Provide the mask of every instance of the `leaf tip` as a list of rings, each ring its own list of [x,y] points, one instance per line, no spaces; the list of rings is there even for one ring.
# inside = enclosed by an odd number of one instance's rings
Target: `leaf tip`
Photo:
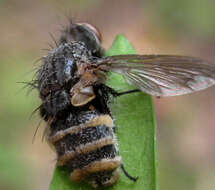
[[[135,54],[136,52],[134,47],[128,39],[122,34],[118,34],[115,39],[111,47],[108,51],[106,55],[109,56],[116,54],[117,51],[119,56],[119,54],[125,54],[124,52],[126,52],[126,54],[131,54]]]

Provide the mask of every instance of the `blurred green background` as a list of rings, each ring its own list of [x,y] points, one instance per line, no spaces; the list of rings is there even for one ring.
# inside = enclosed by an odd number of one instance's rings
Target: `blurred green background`
[[[203,58],[215,65],[215,2],[211,0],[167,0],[157,1],[135,0],[131,1],[127,0],[64,0],[60,1],[54,0],[40,0],[36,1],[28,0],[0,0],[0,108],[0,190],[47,190],[51,179],[56,157],[54,153],[42,139],[44,124],[43,122],[32,145],[32,138],[40,119],[36,113],[29,121],[30,114],[40,103],[37,92],[33,92],[26,96],[27,90],[23,90],[23,84],[17,82],[30,81],[39,63],[33,63],[39,58],[47,54],[48,43],[53,43],[49,33],[51,33],[58,38],[61,27],[68,23],[67,16],[71,16],[76,21],[86,21],[92,23],[98,27],[103,35],[103,44],[106,49],[110,46],[116,34],[123,33],[135,46],[139,54],[174,54],[191,55]],[[205,91],[179,97],[155,99],[158,128],[159,166],[159,181],[161,190],[206,190],[215,190],[215,137],[214,117],[215,111],[215,86]]]

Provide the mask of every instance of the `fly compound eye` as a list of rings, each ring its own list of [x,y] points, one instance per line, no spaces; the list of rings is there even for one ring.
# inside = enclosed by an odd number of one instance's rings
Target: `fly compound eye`
[[[78,23],[70,23],[70,25],[66,28],[63,31],[60,38],[60,43],[62,44],[74,42],[80,42],[84,43],[84,44],[89,51],[90,52],[91,52],[93,56],[98,57],[102,57],[103,53],[104,55],[104,50],[101,45],[102,37],[101,33],[95,27],[90,24],[82,22]]]
[[[76,24],[84,27],[87,29],[88,29],[89,32],[90,30],[97,39],[98,40],[99,40],[101,44],[102,40],[102,36],[99,30],[94,26],[88,23],[78,23]]]

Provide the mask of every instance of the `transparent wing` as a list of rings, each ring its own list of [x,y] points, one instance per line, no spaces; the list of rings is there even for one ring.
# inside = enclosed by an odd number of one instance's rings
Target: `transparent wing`
[[[209,87],[215,83],[215,66],[211,65],[204,61],[198,58],[184,56],[164,55],[120,55],[118,56],[110,56],[100,60],[99,64],[99,68],[105,70],[115,72],[124,75],[129,82],[137,87],[142,91],[152,95],[159,96],[173,96],[185,94],[190,93],[204,89]]]

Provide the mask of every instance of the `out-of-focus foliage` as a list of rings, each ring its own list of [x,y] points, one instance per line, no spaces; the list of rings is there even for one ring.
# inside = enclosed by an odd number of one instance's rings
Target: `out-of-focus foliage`
[[[29,176],[29,172],[25,166],[25,161],[21,159],[21,153],[18,148],[16,148],[8,146],[2,146],[1,144],[0,149],[0,189],[9,190],[13,189],[20,190],[26,190],[30,187],[28,181],[30,180]]]
[[[166,27],[166,31],[167,30],[171,31],[174,35],[188,33],[191,35],[196,35],[196,36],[209,38],[215,36],[215,23],[213,18],[215,18],[215,13],[214,9],[215,5],[215,2],[211,0],[182,0],[178,1],[174,0],[165,0],[161,1],[151,1],[151,9],[155,9],[152,16],[157,20],[153,20],[162,28]]]
[[[29,73],[32,69],[26,59],[14,58],[13,62],[8,61],[8,59],[0,59],[1,64],[0,65],[0,84],[1,88],[0,103],[0,116],[1,124],[0,143],[9,143],[14,140],[15,141],[18,136],[22,133],[26,126],[28,119],[25,115],[30,115],[29,110],[33,110],[33,104],[35,105],[36,94],[34,93],[27,97],[27,93],[30,87],[21,82],[31,81],[32,76],[32,72]]]
[[[0,56],[0,84],[1,88],[0,101],[0,122],[1,120],[0,129],[0,189],[9,190],[25,190],[29,189],[29,181],[30,180],[29,174],[32,175],[30,171],[27,167],[28,161],[26,161],[26,155],[24,154],[23,147],[20,143],[20,139],[25,131],[28,119],[26,116],[29,115],[29,110],[33,110],[32,100],[36,98],[26,99],[26,91],[22,89],[24,85],[18,82],[29,80],[32,78],[32,75],[21,76],[23,71],[27,73],[31,68],[26,64],[24,68],[17,65],[21,65],[24,66],[25,59],[15,58],[13,63],[9,62],[8,59],[3,59]]]

